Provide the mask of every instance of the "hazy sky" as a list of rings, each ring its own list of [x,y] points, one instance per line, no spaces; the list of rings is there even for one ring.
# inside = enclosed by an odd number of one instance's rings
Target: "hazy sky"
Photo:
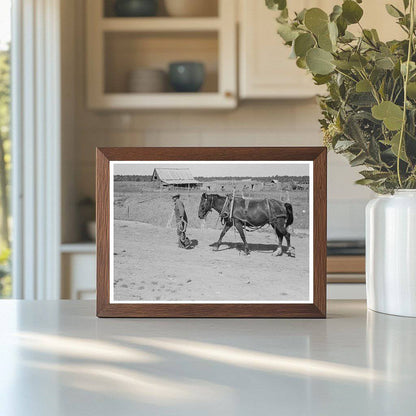
[[[152,175],[154,168],[173,167],[179,168],[184,167],[190,168],[194,177],[202,176],[206,177],[217,176],[247,176],[251,177],[262,176],[272,176],[279,175],[300,176],[309,175],[309,166],[308,162],[276,163],[277,162],[267,163],[246,163],[242,162],[234,163],[196,163],[192,162],[188,163],[157,163],[153,162],[147,163],[140,162],[128,163],[124,163],[114,162],[114,174],[131,175]]]

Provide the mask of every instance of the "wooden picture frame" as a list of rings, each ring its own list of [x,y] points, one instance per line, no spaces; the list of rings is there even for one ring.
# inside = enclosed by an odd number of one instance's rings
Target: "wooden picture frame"
[[[327,166],[327,150],[323,147],[254,147],[216,148],[212,147],[200,148],[151,148],[97,148],[96,154],[97,248],[97,298],[96,311],[98,317],[194,317],[237,318],[326,318],[326,228],[327,209],[326,196]],[[180,161],[184,163],[230,163],[234,162],[249,163],[254,161],[260,164],[272,163],[275,161],[291,163],[310,162],[312,174],[310,178],[311,194],[310,206],[313,211],[313,221],[310,225],[313,237],[309,244],[312,249],[308,252],[313,260],[313,266],[309,272],[313,283],[311,290],[312,298],[307,303],[298,303],[262,302],[258,300],[247,302],[164,302],[114,303],[110,301],[110,188],[110,162],[159,162]]]

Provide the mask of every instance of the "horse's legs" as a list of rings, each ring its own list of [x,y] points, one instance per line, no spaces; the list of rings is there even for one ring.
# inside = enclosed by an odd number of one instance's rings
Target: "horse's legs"
[[[290,236],[290,234],[287,230],[285,236],[285,237],[287,244],[288,249],[287,250],[287,255],[290,257],[295,257],[295,249],[292,245],[291,247]]]
[[[217,242],[213,244],[215,250],[218,250],[221,244],[222,244],[222,240],[225,235],[232,226],[232,222],[226,222],[224,225],[223,229]]]
[[[277,246],[276,250],[271,254],[274,256],[281,256],[283,252],[282,245],[283,238],[283,234],[278,230],[277,226],[273,226],[274,230],[276,234]]]
[[[249,254],[250,253],[246,239],[244,231],[242,222],[240,221],[235,221],[235,226],[238,231],[243,242],[243,250],[245,254]]]
[[[279,219],[277,223],[275,224],[273,228],[274,228],[278,238],[278,246],[276,250],[273,254],[273,255],[278,256],[282,255],[283,251],[282,246],[283,235],[285,237],[287,244],[287,252],[288,256],[295,257],[295,251],[294,247],[291,246],[290,238],[290,234],[287,230],[284,224],[284,219]]]

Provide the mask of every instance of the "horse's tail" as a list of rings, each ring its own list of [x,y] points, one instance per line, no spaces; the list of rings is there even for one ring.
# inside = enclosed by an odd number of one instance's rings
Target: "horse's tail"
[[[293,224],[294,219],[293,214],[293,209],[291,204],[289,203],[285,203],[284,205],[286,209],[287,216],[287,220],[285,226],[287,227],[292,224]]]

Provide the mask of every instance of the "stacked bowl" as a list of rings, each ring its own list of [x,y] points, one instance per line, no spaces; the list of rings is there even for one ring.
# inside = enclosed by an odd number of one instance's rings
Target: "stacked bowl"
[[[128,91],[132,93],[159,93],[167,91],[167,79],[166,72],[160,69],[144,68],[139,68],[134,70],[129,73],[128,82]]]

